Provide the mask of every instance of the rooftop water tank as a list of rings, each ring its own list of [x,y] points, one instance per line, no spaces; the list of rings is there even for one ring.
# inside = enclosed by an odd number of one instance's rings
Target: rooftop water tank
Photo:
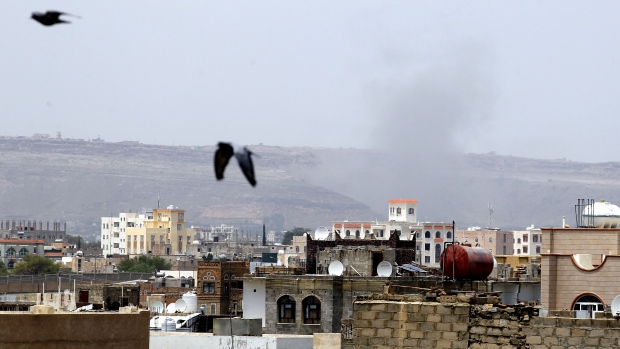
[[[182,298],[185,301],[186,305],[185,313],[194,313],[198,311],[197,302],[197,296],[196,294],[192,292],[188,292],[183,295]]]
[[[472,247],[464,245],[449,245],[442,253],[440,259],[440,266],[446,276],[459,280],[483,280],[487,278],[493,270],[494,264],[494,259],[490,251],[482,247]]]
[[[592,219],[593,227],[600,228],[617,228],[620,224],[620,208],[616,205],[609,202],[601,201],[599,202],[594,202],[592,205],[588,205],[584,208],[583,213],[584,220]]]

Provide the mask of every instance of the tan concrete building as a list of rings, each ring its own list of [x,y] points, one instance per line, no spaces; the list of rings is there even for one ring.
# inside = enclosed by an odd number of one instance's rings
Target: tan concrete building
[[[620,292],[620,281],[618,277],[620,273],[620,229],[582,228],[542,228],[542,236],[541,271],[542,277],[541,284],[541,304],[544,309],[553,310],[560,310],[565,309],[577,311],[577,317],[594,317],[595,313],[603,311]]]
[[[194,233],[194,229],[185,227],[185,210],[168,206],[168,208],[162,209],[154,209],[152,213],[148,212],[142,227],[127,227],[125,230],[127,238],[126,244],[127,248],[127,254],[131,255],[142,254],[166,255],[185,254],[187,250],[188,246],[192,244]]]
[[[456,230],[455,241],[462,243],[467,243],[475,247],[482,247],[487,249],[494,255],[514,255],[514,239],[512,231],[490,230],[471,230]]]

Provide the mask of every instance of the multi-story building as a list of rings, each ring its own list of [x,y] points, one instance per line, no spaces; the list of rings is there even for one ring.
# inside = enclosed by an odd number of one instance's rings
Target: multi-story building
[[[155,209],[151,212],[147,212],[142,226],[138,227],[128,227],[126,230],[127,241],[126,242],[127,254],[131,255],[140,254],[170,255],[179,254],[186,254],[188,246],[192,244],[194,235],[194,229],[185,227],[185,210],[176,208],[172,205],[164,209]]]
[[[494,255],[514,255],[514,237],[512,231],[507,231],[475,228],[470,228],[466,230],[457,230],[455,237],[455,241],[460,243],[469,244],[474,247],[482,247],[487,249]]]
[[[143,227],[144,222],[147,218],[145,214],[131,213],[120,213],[118,217],[102,217],[101,220],[102,224],[101,229],[101,248],[104,256],[111,255],[120,255],[129,254],[126,245],[127,240],[126,229],[128,228]]]
[[[197,275],[197,297],[198,303],[204,310],[206,315],[220,315],[235,314],[242,311],[243,287],[242,277],[250,272],[249,261],[225,261],[215,260],[213,261],[199,261]]]
[[[32,254],[36,254],[40,256],[44,256],[44,247],[45,243],[44,240],[22,240],[8,239],[10,240],[0,239],[0,260],[6,265],[8,269],[12,269],[15,263],[19,262],[25,255]]]
[[[514,250],[516,255],[537,256],[541,255],[542,243],[542,234],[541,229],[537,229],[533,226],[527,227],[525,231],[514,231]]]
[[[104,255],[113,255],[118,254],[122,255],[151,254],[163,255],[180,254],[185,254],[188,246],[193,242],[194,229],[185,227],[185,210],[169,206],[164,209],[155,209],[142,214],[134,213],[120,213],[118,217],[102,217],[101,247]]]
[[[371,239],[388,240],[392,232],[398,233],[401,240],[416,240],[416,263],[431,267],[439,267],[440,255],[444,247],[443,241],[452,240],[453,227],[452,223],[440,222],[417,222],[417,200],[407,199],[393,199],[388,201],[388,221],[384,222],[375,221],[355,222],[344,221],[332,222],[332,233],[338,233],[342,239]]]
[[[47,221],[44,227],[43,221],[29,220],[0,220],[0,239],[38,240],[43,240],[45,245],[51,245],[58,240],[66,241],[66,222],[54,221],[53,222]]]

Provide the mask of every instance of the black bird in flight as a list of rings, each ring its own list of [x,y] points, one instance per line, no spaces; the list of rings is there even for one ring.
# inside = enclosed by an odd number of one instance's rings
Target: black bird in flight
[[[44,13],[38,12],[32,12],[31,18],[45,26],[50,26],[61,23],[72,23],[67,21],[59,18],[63,15],[73,16],[77,18],[81,17],[66,13],[55,11],[48,11]]]
[[[224,171],[231,157],[232,157],[234,154],[242,171],[246,178],[252,186],[256,186],[257,183],[255,179],[253,163],[251,158],[252,152],[244,146],[238,146],[230,143],[218,142],[218,148],[215,153],[214,160],[214,167],[217,180],[222,180],[224,177]]]

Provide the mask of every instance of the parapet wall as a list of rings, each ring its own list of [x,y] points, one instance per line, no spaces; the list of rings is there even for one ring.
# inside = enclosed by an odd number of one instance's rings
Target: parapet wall
[[[415,297],[391,295],[375,295],[369,299],[354,302],[353,341],[343,341],[343,348],[370,348],[379,349],[386,348],[501,349],[563,349],[620,348],[620,320],[612,319],[582,319],[536,316],[536,309],[529,307],[502,308],[498,307],[473,305],[466,303],[444,303],[412,301]]]

